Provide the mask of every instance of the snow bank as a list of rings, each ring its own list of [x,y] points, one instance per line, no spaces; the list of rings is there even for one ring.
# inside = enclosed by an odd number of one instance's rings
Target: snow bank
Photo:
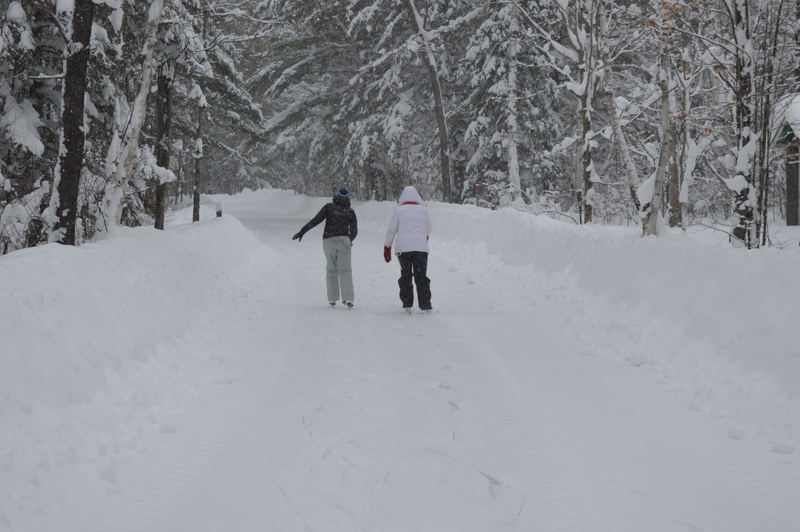
[[[707,245],[680,233],[658,238],[640,238],[640,229],[609,226],[576,226],[510,209],[493,211],[472,206],[428,203],[435,230],[431,238],[432,258],[457,262],[459,267],[516,301],[537,307],[550,318],[569,325],[576,346],[589,356],[619,360],[646,371],[669,390],[689,398],[693,408],[728,421],[732,439],[758,435],[777,449],[800,446],[800,327],[796,326],[800,301],[800,248],[749,250],[732,248],[729,244]],[[239,194],[228,203],[283,214],[313,212],[328,200],[272,190]],[[385,232],[394,202],[354,202],[361,230]]]
[[[757,251],[734,249],[728,244],[707,246],[679,234],[664,238],[640,238],[638,229],[568,225],[542,217],[534,217],[509,209],[496,212],[437,204],[432,213],[439,234],[464,245],[486,250],[509,268],[500,274],[512,284],[501,288],[519,298],[538,299],[540,309],[570,326],[576,344],[586,355],[621,360],[643,369],[668,388],[690,398],[693,408],[728,421],[732,438],[760,435],[778,450],[797,446],[800,435],[800,335],[796,324],[800,302],[800,251],[770,248]],[[536,271],[534,276],[520,274],[527,269]]]
[[[3,506],[26,512],[41,512],[47,503],[36,494],[58,479],[49,474],[51,466],[63,476],[66,469],[113,482],[117,461],[124,458],[124,451],[134,449],[143,433],[150,431],[169,431],[168,410],[176,407],[219,370],[212,337],[202,329],[202,320],[225,276],[260,247],[257,239],[232,217],[214,218],[211,212],[209,221],[191,225],[174,221],[165,232],[149,228],[123,229],[108,239],[76,248],[54,244],[15,252],[0,258],[0,480],[0,530],[4,525]],[[165,349],[178,343],[188,345],[191,349]],[[188,220],[185,212],[177,220]]]
[[[242,264],[263,259],[264,246],[232,217],[216,218],[208,208],[207,221],[189,225],[190,211],[179,212],[166,232],[145,228],[123,230],[103,241],[75,248],[52,245],[16,252],[0,258],[0,528],[10,527],[2,508],[13,508],[17,516],[45,511],[52,500],[46,495],[71,490],[76,476],[113,482],[118,466],[148,433],[174,431],[170,419],[203,383],[213,382],[223,360],[217,351],[207,312],[226,285],[225,278]],[[792,455],[800,443],[800,336],[796,322],[800,288],[800,251],[796,248],[751,251],[698,243],[683,235],[642,239],[637,228],[570,225],[508,209],[494,211],[468,206],[429,203],[434,230],[431,240],[432,261],[446,261],[468,274],[468,282],[490,284],[506,302],[534,307],[547,323],[563,325],[580,353],[629,364],[686,400],[690,407],[728,422],[732,439],[748,439],[781,455]],[[278,216],[309,218],[329,199],[311,198],[277,190],[264,190],[220,198],[232,212],[265,211]],[[395,203],[391,202],[354,202],[362,231],[384,232]],[[103,483],[85,481],[77,484],[102,490]]]

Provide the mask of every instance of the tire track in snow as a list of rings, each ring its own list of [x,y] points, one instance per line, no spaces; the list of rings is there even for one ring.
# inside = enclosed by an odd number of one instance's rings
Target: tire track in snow
[[[730,453],[720,454],[718,443],[713,447],[708,440],[699,438],[696,432],[691,432],[638,398],[634,398],[629,392],[611,381],[605,384],[631,406],[653,420],[653,425],[663,429],[663,439],[668,440],[672,447],[680,450],[680,455],[690,464],[695,472],[702,473],[703,477],[719,479],[717,483],[732,491],[731,496],[750,506],[757,504],[763,510],[758,514],[766,516],[787,516],[787,508],[797,508],[796,504],[787,499],[786,494],[778,492],[770,485],[758,482],[752,474],[743,467],[745,460],[740,463],[732,461]],[[782,525],[779,530],[792,531],[800,521],[800,511],[795,510],[793,517],[785,517],[775,524]],[[752,530],[764,525],[755,520],[751,523],[736,523],[738,530]],[[731,447],[739,447],[743,443],[732,441],[724,442]],[[731,449],[734,453],[739,449]]]
[[[219,384],[211,384],[198,395],[198,400],[185,411],[162,425],[162,432],[147,435],[139,443],[138,451],[126,465],[121,466],[114,482],[108,485],[108,493],[101,504],[91,500],[90,507],[72,509],[66,516],[59,516],[59,522],[53,530],[81,532],[153,532],[160,529],[159,524],[211,459],[232,442],[262,402],[276,381],[282,366],[283,353],[272,352],[261,364],[249,364],[248,369],[258,369],[232,378],[230,374],[220,374]],[[276,298],[273,287],[279,287],[277,297],[292,298],[291,290],[281,289],[291,282],[262,285],[262,292],[253,294],[252,288],[257,282],[256,277],[263,274],[261,268],[254,264],[245,264],[215,298],[217,309],[209,312],[201,325],[204,331],[213,326],[220,341],[204,348],[224,351],[207,356],[260,358],[264,350],[258,344],[264,333],[252,329],[253,317],[263,327],[277,328],[266,320],[267,301]],[[234,353],[230,351],[244,346],[250,353]],[[231,371],[231,367],[225,366],[222,371]],[[185,348],[193,347],[190,342]]]
[[[538,385],[542,380],[525,371],[512,370],[505,360],[517,356],[544,359],[548,354],[533,348],[527,338],[520,344],[516,339],[521,329],[534,336],[538,333],[535,327],[513,329],[518,326],[517,319],[506,314],[496,307],[491,311],[502,316],[492,319],[492,323],[513,324],[489,337],[479,318],[468,320],[452,320],[472,348],[474,358],[487,374],[496,373],[506,385],[503,403],[507,409],[501,422],[508,428],[506,437],[517,441],[517,450],[525,449],[524,454],[514,456],[519,470],[505,482],[518,485],[525,493],[525,508],[519,508],[526,524],[532,522],[547,529],[574,530],[579,526],[574,509],[575,485],[563,472],[569,469],[571,450],[568,444],[573,439],[570,431],[564,429],[563,419],[554,410],[541,407],[549,400]],[[532,381],[523,384],[519,381],[526,378]],[[498,351],[501,345],[505,353]]]
[[[139,456],[134,456],[127,465],[121,467],[115,481],[109,485],[107,496],[99,507],[93,501],[88,507],[72,509],[66,517],[59,517],[58,530],[81,532],[94,530],[104,532],[111,530],[129,532],[151,532],[156,529],[157,517],[170,506],[191,481],[202,469],[204,464],[234,437],[237,426],[253,412],[261,399],[261,393],[244,393],[235,395],[227,394],[213,394],[215,401],[202,401],[195,406],[204,410],[200,415],[187,420],[181,418],[173,420],[178,432],[148,435],[141,442]]]

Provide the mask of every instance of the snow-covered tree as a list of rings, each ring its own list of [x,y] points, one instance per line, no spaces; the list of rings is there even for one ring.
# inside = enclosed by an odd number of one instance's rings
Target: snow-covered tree
[[[58,153],[57,122],[51,119],[58,112],[60,100],[57,87],[62,69],[59,51],[63,50],[65,41],[60,21],[47,9],[51,6],[13,1],[5,4],[6,9],[2,16],[2,41],[0,45],[0,98],[2,102],[2,114],[0,120],[0,252],[4,253],[46,241],[46,224],[40,215],[46,203],[51,184],[50,175]]]
[[[456,73],[456,87],[463,84],[465,90],[457,92],[459,99],[457,114],[470,118],[464,125],[458,120],[462,134],[463,153],[467,158],[465,169],[468,178],[463,181],[462,197],[468,201],[479,201],[495,205],[519,202],[535,193],[536,183],[543,184],[549,171],[543,155],[558,139],[560,119],[552,108],[557,96],[549,56],[541,50],[547,44],[545,39],[531,28],[525,15],[537,26],[556,14],[552,8],[537,2],[528,2],[521,5],[510,3],[488,4],[473,25],[467,49]]]
[[[264,107],[286,101],[268,122],[267,134],[273,137],[275,160],[286,162],[281,153],[305,164],[303,189],[330,191],[331,179],[350,179],[362,195],[393,198],[404,181],[414,181],[426,197],[446,197],[448,183],[442,181],[443,165],[448,163],[450,157],[443,155],[447,117],[436,112],[437,106],[447,112],[449,97],[448,81],[453,59],[447,41],[468,18],[472,5],[468,3],[429,2],[424,9],[409,6],[400,0],[383,0],[372,4],[324,3],[273,3],[275,14],[282,22],[267,56],[268,62],[253,76],[253,84],[269,102]],[[435,79],[439,81],[440,98],[436,98]]]

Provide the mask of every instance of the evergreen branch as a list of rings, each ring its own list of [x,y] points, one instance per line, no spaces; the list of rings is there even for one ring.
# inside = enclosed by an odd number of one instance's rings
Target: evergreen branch
[[[328,100],[333,97],[339,96],[349,89],[348,85],[340,88],[314,96],[310,98],[302,100],[289,107],[283,111],[275,115],[267,121],[260,133],[262,135],[267,135],[280,128],[288,121],[292,120],[294,116],[319,103],[320,102]]]
[[[49,6],[42,0],[33,0],[35,4],[39,6],[39,7],[53,23],[54,23],[58,30],[58,34],[61,36],[65,43],[69,43],[71,39],[67,36],[67,32],[56,15],[52,12]]]
[[[254,166],[255,164],[244,156],[240,151],[234,148],[227,145],[222,141],[212,137],[207,137],[206,142],[210,145],[218,148],[223,150],[227,152],[246,164],[250,166]]]

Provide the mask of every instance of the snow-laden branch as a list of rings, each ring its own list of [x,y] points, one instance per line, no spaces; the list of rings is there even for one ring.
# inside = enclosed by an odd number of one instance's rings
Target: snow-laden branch
[[[144,123],[151,78],[158,27],[162,16],[164,5],[164,0],[153,0],[148,13],[148,34],[141,53],[144,57],[142,68],[142,78],[139,91],[132,110],[129,126],[130,130],[127,143],[122,154],[122,160],[118,163],[115,178],[115,186],[107,194],[103,203],[108,217],[115,220],[117,225],[121,222],[122,210],[122,200],[130,178],[132,165],[137,153],[140,134]]]
[[[301,100],[294,104],[267,120],[260,132],[263,135],[269,134],[274,130],[280,127],[295,115],[304,111],[321,101],[327,100],[335,96],[338,97],[347,91],[348,87],[342,87],[335,90],[316,95],[313,97]]]

